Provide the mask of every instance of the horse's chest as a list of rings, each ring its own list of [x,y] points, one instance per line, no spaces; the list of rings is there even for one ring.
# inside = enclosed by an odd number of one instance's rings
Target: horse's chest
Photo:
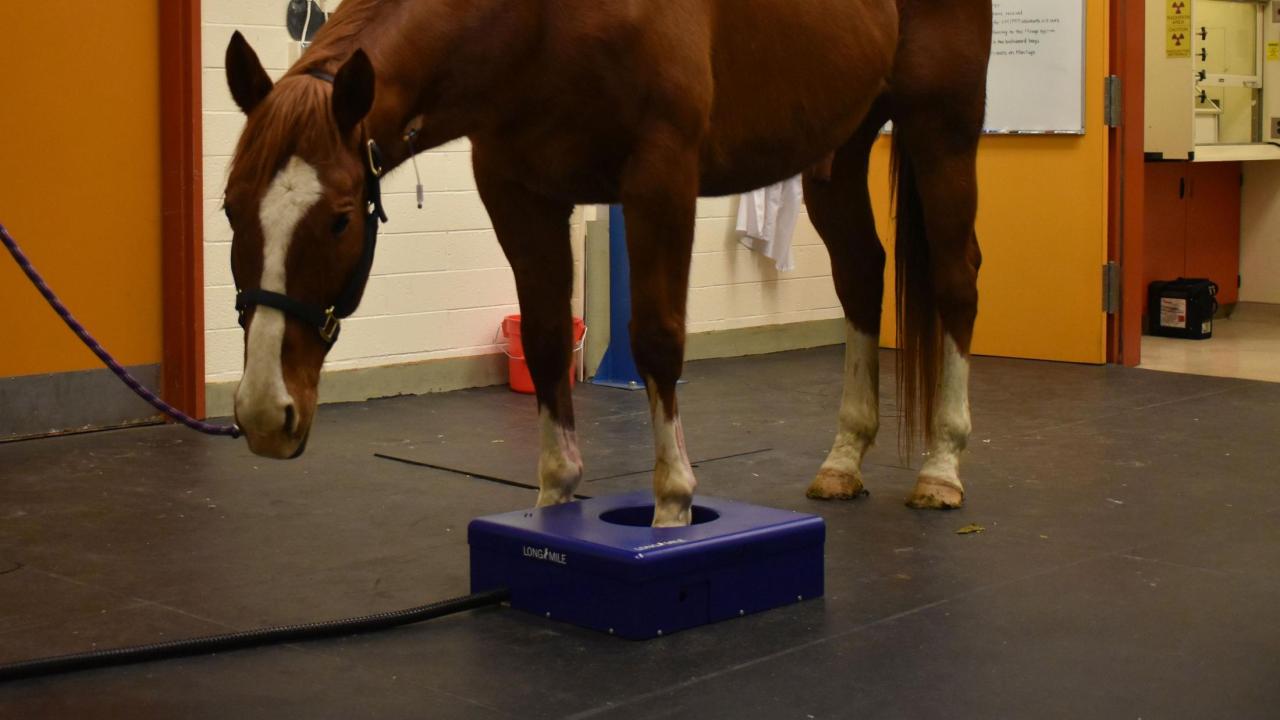
[[[503,171],[511,178],[545,196],[577,204],[609,203],[617,201],[621,174],[630,148],[601,134],[586,132],[540,132],[531,128],[490,142],[486,147],[492,157],[502,158]],[[486,143],[484,139],[474,138],[473,143]]]

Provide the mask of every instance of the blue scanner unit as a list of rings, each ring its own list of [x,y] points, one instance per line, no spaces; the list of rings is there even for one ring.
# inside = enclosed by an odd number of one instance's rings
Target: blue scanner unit
[[[600,497],[551,507],[505,513],[474,519],[468,527],[472,592],[509,588],[513,608],[632,639],[646,639],[822,596],[825,522],[817,516],[712,497],[696,497],[691,526],[680,528],[652,528],[653,500],[648,491]]]

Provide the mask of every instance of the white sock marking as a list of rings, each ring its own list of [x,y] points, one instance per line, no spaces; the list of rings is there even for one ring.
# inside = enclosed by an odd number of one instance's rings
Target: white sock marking
[[[655,512],[654,525],[660,527],[688,525],[691,521],[691,504],[696,482],[687,453],[681,419],[678,414],[668,420],[662,403],[653,390],[648,389],[649,395],[655,450],[654,490],[655,498]],[[648,381],[647,385],[650,389],[653,383]]]
[[[566,428],[554,420],[547,409],[539,408],[540,443],[541,447],[538,468],[540,490],[537,502],[538,507],[570,502],[582,476],[583,465],[574,431]]]
[[[968,396],[969,362],[960,352],[954,340],[949,335],[944,338],[944,354],[938,395],[933,420],[934,441],[920,475],[953,483],[959,488],[959,458],[966,446],[971,429],[970,411]]]
[[[879,428],[878,394],[879,390],[879,338],[860,331],[847,321],[847,332],[842,399],[837,434],[831,450],[822,467],[842,474],[859,475],[864,454],[874,442]]]
[[[243,427],[266,431],[283,426],[283,407],[291,402],[283,377],[281,365],[285,318],[282,312],[274,308],[257,306],[248,334],[245,368],[235,399],[237,418]],[[286,261],[293,236],[299,222],[321,198],[323,191],[316,168],[294,156],[272,181],[261,201],[259,215],[263,236],[263,263],[260,284],[261,289],[284,294],[286,290]]]

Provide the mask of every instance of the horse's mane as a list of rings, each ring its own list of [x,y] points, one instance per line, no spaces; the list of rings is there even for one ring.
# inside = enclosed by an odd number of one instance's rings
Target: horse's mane
[[[332,72],[354,52],[356,39],[379,14],[386,14],[389,5],[398,5],[400,0],[345,0],[340,7],[318,31],[302,62],[294,68],[293,73],[317,69]]]
[[[332,113],[328,85],[322,81],[305,75],[290,75],[280,80],[269,96],[250,117],[237,145],[230,173],[252,188],[263,189],[299,147],[336,149],[342,145]],[[313,158],[318,162],[324,162],[325,158]]]
[[[323,81],[306,75],[313,70],[333,73],[353,54],[358,36],[380,17],[385,17],[389,5],[400,5],[400,0],[346,0],[319,31],[303,59],[281,79],[259,109],[252,114],[238,144],[230,173],[242,178],[253,188],[264,188],[299,146],[314,148],[338,148],[341,143],[331,111],[329,85]]]

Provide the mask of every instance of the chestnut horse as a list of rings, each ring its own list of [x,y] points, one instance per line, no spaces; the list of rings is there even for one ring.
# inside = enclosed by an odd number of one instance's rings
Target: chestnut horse
[[[989,0],[345,0],[295,66],[274,85],[241,35],[234,35],[227,51],[227,75],[233,98],[248,117],[228,179],[225,208],[234,231],[232,261],[246,337],[245,372],[235,396],[235,415],[254,453],[281,458],[300,454],[314,418],[320,369],[341,317],[353,311],[363,290],[377,228],[379,175],[421,150],[469,137],[477,186],[514,273],[540,421],[539,506],[570,501],[582,475],[570,389],[572,255],[568,220],[575,204],[623,204],[632,277],[632,338],[636,364],[646,380],[656,450],[654,526],[687,525],[695,487],[675,398],[685,342],[686,301],[697,198],[748,191],[803,172],[808,213],[829,250],[834,281],[848,324],[843,397],[835,443],[807,493],[819,499],[853,498],[862,491],[861,463],[878,430],[878,347],[886,255],[876,232],[866,183],[870,151],[884,123],[893,120],[896,182],[900,405],[905,410],[907,438],[922,425],[929,452],[908,504],[941,509],[962,504],[959,457],[969,435],[968,358],[977,305],[976,150],[983,122],[991,21]]]

